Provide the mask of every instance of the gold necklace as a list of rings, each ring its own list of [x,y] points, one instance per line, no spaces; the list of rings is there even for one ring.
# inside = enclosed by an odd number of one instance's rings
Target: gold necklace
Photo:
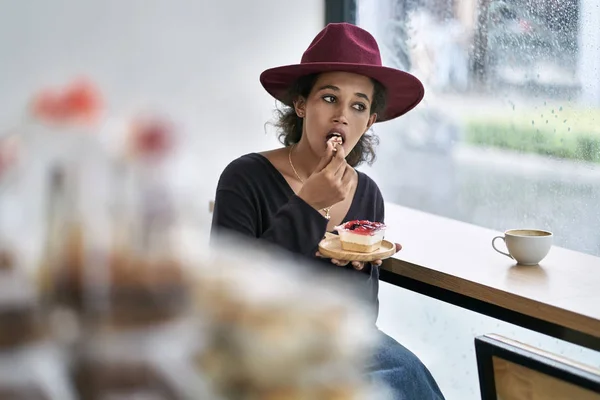
[[[292,152],[296,145],[297,144],[293,144],[290,148],[288,155],[289,163],[294,173],[299,181],[303,184],[304,184],[304,180],[300,177],[295,168],[292,161]],[[320,210],[325,212],[325,216],[324,217],[328,220],[331,218],[330,213],[332,206],[330,206],[322,209]]]

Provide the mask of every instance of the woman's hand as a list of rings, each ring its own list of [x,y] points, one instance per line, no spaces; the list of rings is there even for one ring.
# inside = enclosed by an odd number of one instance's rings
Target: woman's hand
[[[331,141],[327,143],[327,150],[316,169],[303,185],[298,194],[305,202],[317,210],[329,207],[345,199],[350,190],[353,176],[353,170],[347,163],[345,159],[345,151],[341,145],[334,144]],[[338,149],[334,152],[334,146]]]
[[[339,260],[335,259],[331,259],[331,261],[334,265],[341,266],[345,266],[351,263],[352,267],[357,270],[362,270],[366,264],[364,262],[356,261]],[[370,263],[374,266],[379,266],[382,264],[382,260],[375,260]],[[402,248],[401,244],[395,242],[396,253],[400,251]],[[325,258],[317,251],[316,256],[318,257]]]

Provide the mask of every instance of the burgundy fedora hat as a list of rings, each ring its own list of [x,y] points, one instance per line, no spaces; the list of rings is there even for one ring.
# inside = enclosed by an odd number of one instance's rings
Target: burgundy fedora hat
[[[379,48],[373,36],[363,29],[355,25],[347,23],[331,23],[326,26],[313,40],[303,55],[300,64],[288,65],[269,69],[260,74],[260,81],[266,91],[278,100],[289,106],[288,91],[292,84],[300,77],[314,73],[331,72],[337,71],[354,73],[367,76],[380,82],[387,90],[387,104],[383,115],[378,115],[377,122],[389,120],[401,116],[415,107],[422,99],[424,95],[424,88],[419,79],[408,73],[400,70],[382,66]]]

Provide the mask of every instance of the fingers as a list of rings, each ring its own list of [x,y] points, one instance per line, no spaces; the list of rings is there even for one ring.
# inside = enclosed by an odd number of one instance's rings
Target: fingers
[[[349,261],[345,261],[333,259],[331,259],[331,261],[334,265],[341,266],[345,266],[349,264]]]
[[[349,262],[351,261],[346,261],[334,259],[330,259],[331,263],[337,266],[342,266],[340,267],[346,266],[351,263],[352,267],[357,270],[360,270],[364,269],[365,263],[363,262],[355,261]],[[380,264],[381,266],[381,260],[379,260],[374,262],[374,264],[379,266]],[[317,251],[316,256],[319,257],[324,257],[319,253]]]
[[[331,159],[329,163],[324,169],[324,170],[329,172],[335,174],[343,167],[347,164],[345,160],[346,155],[343,146],[337,144],[337,150]]]
[[[348,165],[346,163],[346,169],[345,167],[342,171],[341,169],[341,174],[340,179],[341,177],[341,186],[347,188],[349,188],[353,178],[354,174],[354,169]]]
[[[364,269],[365,263],[363,262],[356,261],[352,261],[351,264],[353,268],[357,270],[361,270]],[[351,261],[343,261],[335,259],[331,259],[331,262],[335,265],[340,266],[344,266],[348,265]],[[370,263],[374,266],[379,267],[382,265],[382,260],[375,260]],[[396,244],[396,250],[397,252],[401,250],[402,248],[401,244],[397,243]],[[316,252],[316,257],[326,258],[318,252]]]
[[[333,259],[329,260],[334,265],[343,267],[349,264],[356,270],[363,270],[366,264],[364,262],[356,261],[348,261]],[[375,260],[371,262],[371,266],[380,267],[382,264],[382,260]],[[401,244],[396,243],[396,248],[399,252],[402,248]],[[326,258],[318,252],[314,253],[317,257]]]
[[[346,266],[351,263],[351,265],[354,269],[359,270],[363,270],[365,266],[365,262],[355,261],[344,261],[333,259],[331,259],[331,263],[332,263],[337,266]],[[379,266],[383,263],[382,262],[381,260],[377,260],[372,263],[374,265]]]
[[[354,261],[352,263],[353,268],[357,270],[362,270],[364,267],[364,262]]]
[[[345,150],[341,142],[333,142],[333,145],[335,149],[335,153],[334,155],[342,159],[345,159],[346,155]]]
[[[346,266],[351,263],[352,267],[357,270],[361,270],[364,268],[365,264],[364,262],[356,261],[351,261],[353,262],[348,261],[344,261],[333,259],[331,261],[334,265],[341,266]]]
[[[337,266],[345,266],[349,264],[351,262],[349,261],[343,261],[335,259],[331,259],[330,262]],[[327,258],[321,254],[321,253],[317,251],[315,254],[316,257],[325,258]]]
[[[328,141],[327,144],[326,152],[325,153],[321,159],[315,171],[316,172],[318,172],[322,170],[330,164],[334,156],[335,152],[333,151],[334,147],[334,144],[330,141]]]
[[[333,151],[336,152],[338,149],[338,144],[340,147],[343,143],[342,139],[338,137],[337,137],[330,140],[334,145]]]

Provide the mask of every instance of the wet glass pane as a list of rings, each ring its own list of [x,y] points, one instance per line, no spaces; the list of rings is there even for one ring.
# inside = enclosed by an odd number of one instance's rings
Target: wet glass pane
[[[534,227],[554,231],[556,245],[600,256],[600,112],[600,4],[595,0],[357,0],[357,23],[372,33],[380,43],[384,64],[404,69],[418,76],[426,86],[426,98],[416,109],[399,119],[377,125],[374,132],[379,135],[378,160],[369,171],[380,185],[386,200],[501,231],[517,227]]]

